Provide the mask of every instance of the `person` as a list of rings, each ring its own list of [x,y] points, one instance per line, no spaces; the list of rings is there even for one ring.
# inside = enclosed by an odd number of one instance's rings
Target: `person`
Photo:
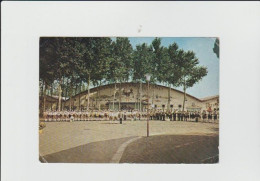
[[[211,112],[209,112],[208,115],[208,122],[211,122]]]
[[[202,114],[203,120],[203,122],[205,122],[207,117],[206,112],[204,109]]]
[[[218,121],[217,120],[217,114],[215,110],[214,115],[214,122]]]
[[[149,116],[150,114],[150,120],[153,120],[153,112],[151,110]]]
[[[165,121],[166,113],[164,112],[162,113],[163,121]]]
[[[171,122],[173,120],[173,116],[171,111],[168,112],[168,117],[170,120]]]
[[[176,111],[174,109],[173,116],[173,121],[176,121]]]
[[[126,121],[127,117],[126,112],[124,112],[124,121]]]
[[[195,114],[195,121],[198,122],[199,117],[199,113],[197,111]]]
[[[179,121],[181,121],[181,114],[179,110],[177,113],[178,122]]]
[[[73,122],[74,120],[74,113],[72,112],[71,111],[70,122]]]
[[[181,110],[180,114],[180,118],[182,122],[183,120],[183,112]]]
[[[120,122],[121,125],[122,123],[122,121],[123,115],[120,111],[118,115]]]
[[[186,116],[186,111],[183,111],[183,121],[187,121],[187,116],[186,118],[187,114]]]

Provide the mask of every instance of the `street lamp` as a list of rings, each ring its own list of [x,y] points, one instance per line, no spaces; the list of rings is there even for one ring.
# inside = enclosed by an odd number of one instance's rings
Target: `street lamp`
[[[148,96],[147,101],[147,137],[149,137],[149,83],[151,76],[149,73],[147,74],[145,74],[146,79],[147,83],[147,98]]]

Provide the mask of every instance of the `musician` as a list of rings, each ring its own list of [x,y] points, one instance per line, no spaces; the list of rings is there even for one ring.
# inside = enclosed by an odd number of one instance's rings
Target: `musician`
[[[187,110],[185,111],[184,112],[184,121],[188,121],[189,114]]]
[[[199,113],[197,111],[195,114],[195,121],[198,122],[199,117]]]
[[[202,115],[203,119],[203,123],[205,121],[207,117],[206,112],[204,109]]]
[[[180,117],[181,121],[183,121],[184,113],[182,110],[180,113]]]
[[[214,115],[214,122],[216,122],[217,118],[217,112],[215,110]]]
[[[126,112],[124,112],[123,118],[124,116],[124,121],[126,121],[127,117]]]
[[[174,111],[173,114],[173,121],[176,121],[176,115],[177,117],[176,112],[177,111]]]

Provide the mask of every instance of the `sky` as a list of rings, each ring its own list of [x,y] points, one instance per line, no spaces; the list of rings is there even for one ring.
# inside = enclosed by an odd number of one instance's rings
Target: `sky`
[[[194,37],[196,38],[182,37],[175,38],[169,37],[162,37],[161,40],[161,45],[167,47],[174,42],[178,44],[179,48],[185,50],[185,51],[190,50],[194,51],[196,56],[199,60],[199,65],[206,66],[208,70],[208,74],[199,82],[192,87],[187,89],[187,93],[192,95],[198,98],[205,98],[203,97],[218,95],[219,93],[219,59],[213,51],[214,43],[216,38],[210,38]],[[130,37],[129,39],[134,49],[138,44],[146,43],[150,45],[155,37],[150,37],[140,38]],[[175,89],[183,91],[181,87]],[[116,38],[112,38],[113,40]]]

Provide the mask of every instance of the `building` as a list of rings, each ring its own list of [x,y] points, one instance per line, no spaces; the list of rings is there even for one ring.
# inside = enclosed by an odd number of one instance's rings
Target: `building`
[[[52,96],[46,95],[45,98],[45,110],[50,110],[54,111],[58,109],[59,97],[54,95]],[[44,97],[45,96],[40,96],[39,103],[40,103],[40,107],[43,107]],[[61,99],[62,106],[63,106],[66,99],[63,96]]]
[[[123,109],[133,109],[144,110],[148,107],[147,83],[119,83],[115,84],[110,84],[97,87],[90,89],[89,102],[89,109],[113,109],[118,110],[119,106]],[[149,86],[149,108],[152,109],[163,110],[163,111],[168,109],[173,110],[182,110],[184,99],[184,93],[178,90],[164,86],[151,84]],[[200,99],[188,94],[186,94],[185,106],[184,110],[193,111],[201,111],[205,110],[210,112],[219,109],[219,95]],[[64,108],[69,109],[70,107],[75,110],[82,109],[86,110],[88,103],[88,90],[76,95],[69,99],[64,102]],[[168,98],[170,93],[170,99]]]

